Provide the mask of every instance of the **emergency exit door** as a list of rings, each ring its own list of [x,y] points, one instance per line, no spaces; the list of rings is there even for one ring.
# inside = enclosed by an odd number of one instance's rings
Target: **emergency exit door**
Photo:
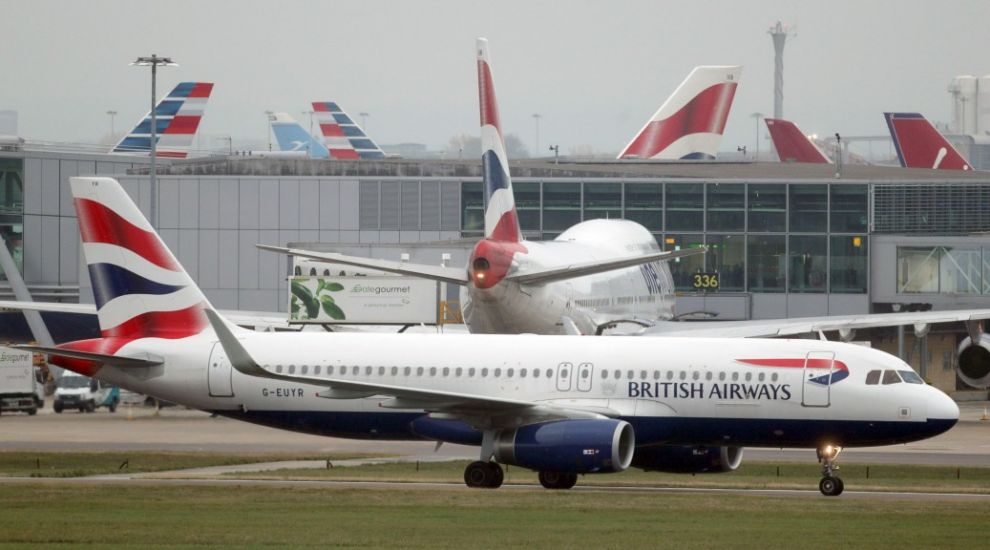
[[[215,343],[207,366],[208,370],[208,383],[209,395],[215,397],[233,397],[232,380],[232,366],[227,356],[220,343]]]

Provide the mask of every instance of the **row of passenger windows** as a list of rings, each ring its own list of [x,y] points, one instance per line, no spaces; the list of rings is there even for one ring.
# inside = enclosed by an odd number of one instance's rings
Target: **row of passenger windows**
[[[461,377],[465,375],[472,378],[479,374],[483,378],[487,378],[490,374],[496,378],[502,377],[503,368],[470,368],[466,369],[459,367],[452,369],[448,367],[391,367],[327,366],[325,370],[326,376],[341,375],[361,376],[363,368],[363,376],[384,376],[388,374],[392,376],[424,376]],[[551,367],[545,370],[520,368],[518,374],[520,378],[525,378],[531,374],[533,378],[553,378],[555,372]],[[622,371],[602,369],[599,374],[604,381],[611,377],[617,380],[622,378]],[[670,381],[675,379],[675,371],[665,371],[665,374],[658,370],[652,372],[652,379],[657,380],[663,378]],[[275,373],[296,374],[298,368],[294,365],[275,365]],[[322,365],[312,366],[312,375],[321,376],[324,371]],[[687,371],[677,371],[676,378],[682,381],[688,380],[689,376]],[[689,378],[694,381],[701,380],[703,374],[699,371],[692,371]],[[299,374],[306,375],[310,373],[310,368],[307,364],[298,367]],[[515,368],[506,368],[504,372],[506,377],[513,378],[517,372]],[[587,379],[591,369],[580,368],[579,375],[582,379]],[[638,371],[628,370],[625,373],[627,379],[635,379]],[[648,377],[648,370],[639,370],[638,378],[645,381]],[[703,378],[707,381],[715,379],[713,371],[706,371]],[[754,376],[752,372],[746,372],[742,378],[748,382],[753,380]],[[760,372],[755,378],[760,382],[766,381],[766,373]],[[737,381],[741,378],[739,372],[731,372],[731,381]],[[718,381],[727,380],[727,373],[723,371],[718,373]],[[563,368],[560,376],[566,379],[569,375],[569,369]],[[772,373],[769,379],[775,383],[778,379],[778,373]]]
[[[886,370],[870,370],[866,377],[866,385],[876,385],[880,384],[887,385],[901,383],[903,377],[903,382],[914,384],[924,384],[923,380],[918,374],[913,371],[908,370],[904,371]]]

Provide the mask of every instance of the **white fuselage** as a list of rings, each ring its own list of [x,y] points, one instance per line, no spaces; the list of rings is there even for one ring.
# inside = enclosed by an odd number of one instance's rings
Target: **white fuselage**
[[[892,355],[867,348],[827,341],[795,340],[541,336],[384,334],[248,333],[238,334],[243,345],[259,365],[275,373],[372,383],[526,401],[542,405],[612,411],[635,426],[637,445],[664,443],[748,446],[814,447],[824,440],[845,446],[886,444],[922,439],[948,429],[959,415],[950,397],[925,384],[865,385],[866,371],[878,369],[911,370]],[[201,334],[178,341],[143,339],[127,344],[118,354],[148,354],[165,358],[158,367],[102,367],[95,376],[122,387],[193,407],[278,427],[318,434],[358,438],[417,439],[410,422],[427,414],[424,410],[389,409],[387,397],[338,399],[318,396],[327,386],[278,381],[241,374],[233,369],[210,329]],[[741,362],[760,358],[801,360],[810,357],[832,357],[848,369],[848,377],[825,386],[805,380],[823,373],[801,368],[768,368]]]
[[[644,321],[668,320],[673,317],[674,299],[673,280],[666,262],[654,262],[637,267],[627,268],[540,285],[523,285],[507,279],[490,288],[482,289],[472,284],[462,288],[461,296],[463,317],[472,333],[501,334],[529,333],[540,334],[564,334],[562,317],[569,317],[583,334],[594,334],[600,326],[612,321]],[[660,252],[655,239],[643,226],[630,221],[600,219],[583,222],[572,227],[552,241],[539,242],[523,241],[526,252],[515,253],[510,274],[535,270],[549,266],[563,266]]]

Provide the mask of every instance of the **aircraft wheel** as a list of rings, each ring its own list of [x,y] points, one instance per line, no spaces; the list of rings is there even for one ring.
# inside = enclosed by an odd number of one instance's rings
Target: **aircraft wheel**
[[[823,477],[819,484],[819,488],[822,494],[826,496],[839,496],[842,492],[844,488],[844,485],[841,479],[837,477]]]
[[[541,484],[544,488],[551,489],[570,489],[576,484],[577,478],[577,474],[560,472],[546,471],[541,471],[538,476]]]
[[[467,486],[473,488],[494,488],[501,484],[495,485],[496,477],[496,470],[492,468],[490,462],[476,461],[468,465],[465,470],[464,476],[464,480]],[[501,481],[502,476],[498,476],[498,481]],[[502,469],[498,466],[498,473]]]
[[[489,464],[492,471],[492,478],[488,487],[491,488],[500,488],[504,481],[504,471],[499,464],[494,462],[490,462]]]

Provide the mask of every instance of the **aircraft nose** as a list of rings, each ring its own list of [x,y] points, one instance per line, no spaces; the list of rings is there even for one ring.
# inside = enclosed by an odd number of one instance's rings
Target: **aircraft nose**
[[[928,401],[928,418],[938,420],[950,420],[954,423],[960,418],[960,409],[953,399],[943,392],[932,388],[934,390],[933,394]]]

